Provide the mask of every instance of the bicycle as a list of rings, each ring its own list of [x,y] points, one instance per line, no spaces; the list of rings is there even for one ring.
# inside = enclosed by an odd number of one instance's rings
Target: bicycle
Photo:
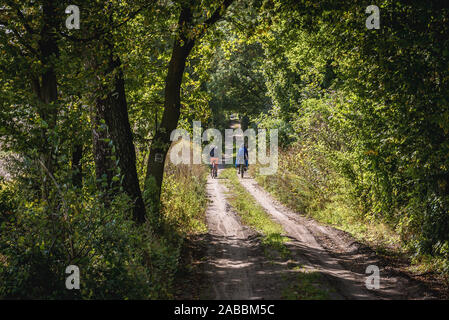
[[[242,179],[244,177],[244,173],[247,169],[248,164],[246,159],[245,158],[245,163],[239,163],[238,166],[238,174],[240,174]]]
[[[238,150],[236,160],[236,168],[237,166],[239,170],[238,174],[240,174],[242,179],[244,177],[244,173],[246,170],[248,166],[248,152],[247,148],[243,143]]]
[[[217,178],[218,174],[218,158],[211,158],[211,177],[214,178],[212,179]]]
[[[242,179],[244,176],[245,166],[244,164],[240,164],[239,167],[239,172],[241,176]]]

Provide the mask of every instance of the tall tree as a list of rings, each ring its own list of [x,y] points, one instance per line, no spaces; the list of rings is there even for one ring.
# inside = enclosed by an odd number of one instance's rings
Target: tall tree
[[[109,62],[110,72],[116,71],[113,80],[113,90],[109,91],[104,102],[105,111],[104,115],[106,123],[109,129],[109,132],[116,148],[116,152],[118,157],[118,166],[123,177],[122,184],[124,190],[130,197],[133,202],[133,216],[136,221],[140,223],[144,223],[146,213],[138,178],[136,166],[136,156],[132,133],[129,121],[128,112],[128,108],[126,98],[124,77],[121,68],[120,58],[111,54]]]
[[[133,204],[133,219],[142,224],[145,220],[145,208],[139,183],[136,167],[136,154],[133,139],[133,135],[129,121],[125,87],[125,81],[120,58],[120,54],[116,44],[123,41],[120,28],[137,16],[139,12],[152,5],[154,2],[141,3],[137,2],[133,5],[124,5],[119,2],[112,2],[107,4],[101,3],[89,4],[91,13],[86,19],[91,23],[88,37],[81,38],[76,35],[71,35],[67,38],[80,43],[84,43],[90,57],[93,61],[85,63],[93,70],[97,92],[93,94],[95,102],[92,118],[93,147],[97,179],[100,179],[99,187],[104,183],[109,187],[117,185],[118,181],[114,181],[114,169],[118,167],[124,192],[130,197]],[[96,28],[91,26],[100,26],[100,31]],[[112,151],[111,144],[116,148]]]
[[[150,149],[150,153],[147,164],[147,172],[145,182],[145,191],[155,188],[149,192],[150,196],[149,202],[157,216],[158,207],[163,179],[165,159],[170,145],[170,134],[177,127],[180,114],[181,104],[180,93],[181,85],[187,60],[194,46],[211,26],[217,22],[224,14],[229,6],[232,4],[233,0],[225,0],[218,5],[209,17],[201,15],[200,19],[194,17],[194,13],[195,9],[200,12],[204,9],[198,1],[182,1],[180,4],[180,11],[177,26],[177,34],[174,40],[171,56],[165,81],[164,104],[164,110],[161,122],[156,132]],[[200,24],[197,23],[202,20]]]

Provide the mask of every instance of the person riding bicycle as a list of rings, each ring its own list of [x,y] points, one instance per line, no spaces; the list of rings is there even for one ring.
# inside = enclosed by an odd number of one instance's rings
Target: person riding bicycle
[[[239,149],[237,153],[236,162],[236,167],[238,167],[239,173],[240,174],[241,165],[243,164],[245,166],[244,170],[246,170],[248,166],[248,151],[246,145],[247,144],[242,144]]]
[[[211,169],[215,167],[213,166],[216,165],[218,166],[218,162],[219,158],[218,157],[218,153],[216,149],[216,146],[212,146],[212,147],[210,151],[210,161]]]

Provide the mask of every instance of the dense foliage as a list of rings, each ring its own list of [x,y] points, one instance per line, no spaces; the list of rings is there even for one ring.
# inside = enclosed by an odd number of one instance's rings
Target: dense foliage
[[[200,28],[211,17],[215,11],[225,14],[220,2],[202,1],[77,1],[80,12],[80,29],[66,29],[66,2],[50,0],[33,1],[11,0],[0,5],[0,266],[0,298],[106,298],[119,299],[142,298],[169,298],[183,239],[192,233],[204,231],[205,189],[204,167],[165,168],[165,184],[161,188],[145,181],[150,148],[163,119],[165,87],[176,42],[185,37],[184,25],[178,23],[183,12],[190,11],[195,14],[190,27]],[[207,121],[209,114],[206,92],[200,88],[211,50],[207,45],[214,38],[210,36],[193,48],[185,73],[181,72],[183,106],[179,121],[181,127],[193,119]],[[79,267],[81,275],[81,290],[66,290],[66,267],[73,264]]]
[[[271,187],[294,192],[283,196],[292,199],[303,211],[315,213],[327,207],[329,214],[338,217],[342,208],[348,205],[352,207],[351,219],[360,216],[367,225],[369,221],[386,223],[401,236],[404,244],[414,252],[449,258],[449,181],[448,74],[448,7],[439,1],[377,1],[381,14],[381,28],[369,30],[363,26],[368,15],[364,13],[365,3],[349,1],[294,1],[288,2],[267,1],[259,33],[255,37],[264,45],[266,83],[273,105],[272,111],[257,118],[257,122],[267,127],[279,127],[287,143],[278,177],[265,177],[272,180]],[[449,263],[442,267],[448,272]]]
[[[366,29],[366,1],[338,0],[249,0],[105,1],[80,0],[81,20],[80,30],[65,28],[67,2],[51,0],[5,0],[0,7],[0,298],[170,298],[170,287],[177,266],[182,239],[192,233],[204,231],[205,168],[165,165],[172,130],[179,127],[191,130],[192,119],[223,129],[227,127],[227,115],[238,113],[244,127],[279,128],[281,153],[278,174],[258,179],[282,200],[301,211],[351,230],[385,224],[411,253],[441,258],[443,271],[449,271],[449,109],[448,105],[449,9],[442,1],[382,0],[375,3],[380,9],[380,29]],[[83,287],[79,292],[64,289],[65,266],[76,263],[82,271]]]

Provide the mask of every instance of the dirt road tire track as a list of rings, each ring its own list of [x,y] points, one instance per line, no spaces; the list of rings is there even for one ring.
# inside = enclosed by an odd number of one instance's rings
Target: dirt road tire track
[[[245,178],[239,180],[246,189],[272,217],[282,225],[287,234],[292,240],[292,245],[297,247],[298,254],[304,256],[312,266],[325,275],[327,279],[333,283],[338,293],[347,299],[432,299],[432,292],[404,274],[399,274],[386,269],[382,268],[382,261],[376,257],[374,253],[362,249],[352,238],[345,235],[340,231],[328,226],[324,226],[311,219],[309,219],[290,210],[272,198],[270,194],[261,188],[254,179]],[[370,264],[380,266],[380,290],[367,290],[365,284],[366,274],[363,273]]]
[[[232,300],[237,299],[247,300],[258,299],[280,299],[284,285],[289,281],[285,277],[284,273],[287,263],[286,261],[269,261],[265,256],[257,234],[248,227],[242,224],[238,215],[232,210],[225,197],[228,189],[217,179],[208,179],[207,187],[210,203],[206,213],[206,219],[209,230],[207,237],[207,260],[204,268],[208,281],[207,289],[202,298],[223,300],[228,299]]]

